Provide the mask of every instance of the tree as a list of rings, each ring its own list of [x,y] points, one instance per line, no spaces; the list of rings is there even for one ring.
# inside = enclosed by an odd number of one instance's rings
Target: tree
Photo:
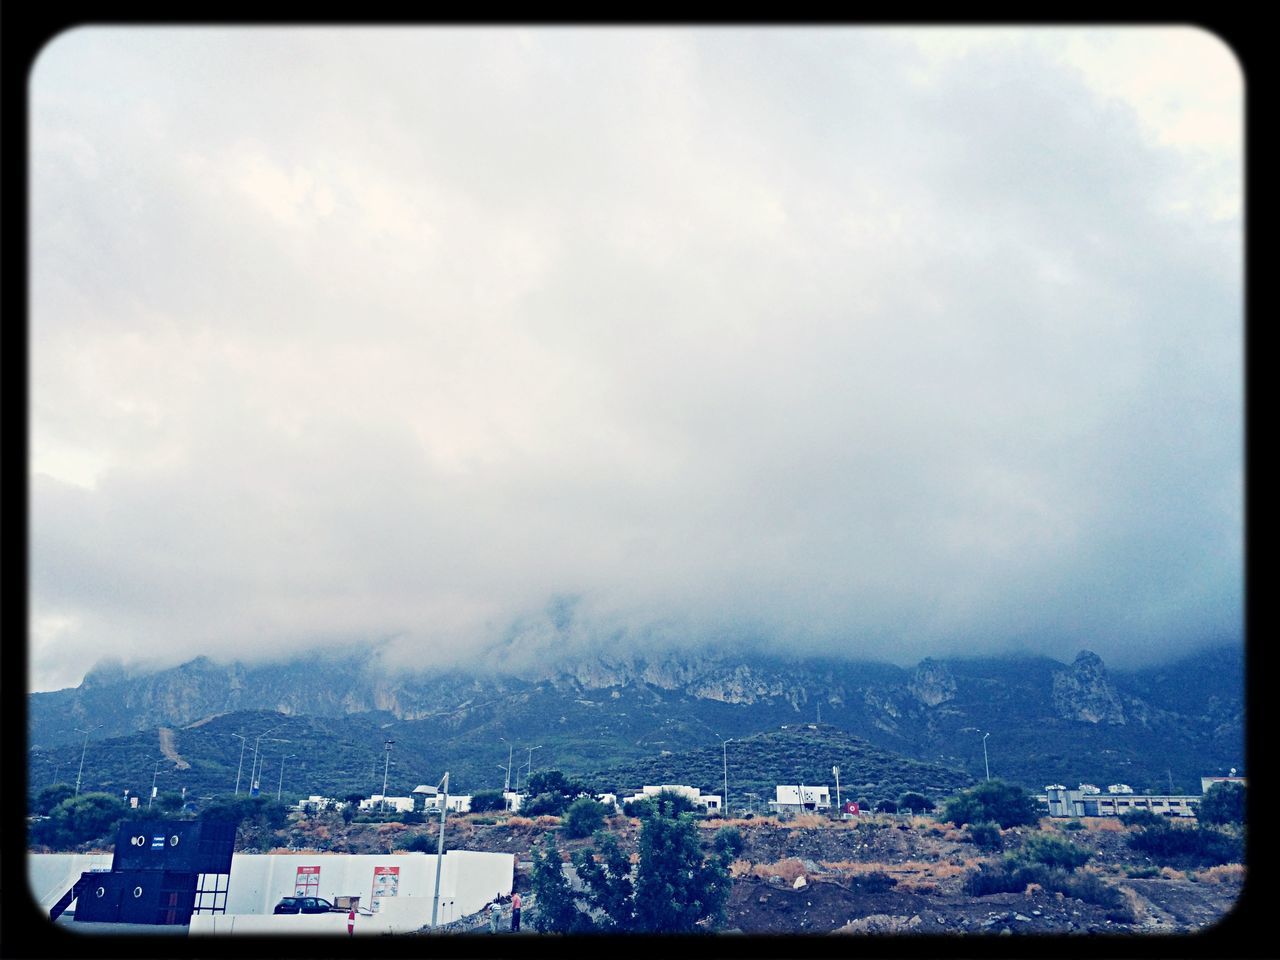
[[[875,808],[876,812],[889,813],[896,813],[898,810],[898,805],[894,800],[882,799],[876,803]]]
[[[744,851],[745,843],[741,833],[736,826],[725,826],[717,830],[713,838],[713,850],[723,858],[730,861],[738,857]]]
[[[1237,782],[1219,782],[1212,785],[1201,800],[1196,818],[1203,823],[1214,824],[1240,824],[1244,823],[1245,799],[1245,786]]]
[[[548,833],[532,852],[533,868],[531,882],[531,887],[537,907],[533,920],[534,927],[539,933],[554,932],[568,933],[585,931],[593,928],[590,919],[578,909],[575,897],[563,872],[563,863],[553,835]]]
[[[640,862],[635,885],[634,914],[637,928],[647,933],[686,933],[696,931],[700,922],[718,923],[722,920],[730,889],[727,865],[722,857],[703,858],[693,817],[686,813],[674,819],[658,814],[645,821],[640,840]]]
[[[604,805],[589,797],[579,797],[570,804],[564,816],[563,826],[565,835],[570,838],[581,838],[589,836],[602,826],[605,814]]]
[[[34,814],[48,815],[61,802],[76,795],[74,787],[65,783],[58,783],[42,789],[38,792],[30,805],[30,811]]]
[[[620,849],[615,836],[601,830],[595,837],[595,852],[588,849],[580,851],[574,857],[575,868],[586,889],[586,900],[590,908],[599,912],[602,918],[596,926],[605,932],[622,933],[635,931],[634,901],[635,893],[630,860]]]
[[[127,809],[115,794],[92,792],[66,798],[52,809],[47,820],[39,821],[32,826],[31,841],[53,847],[70,847],[85,843],[104,840],[113,835],[118,825],[127,815]]]
[[[499,811],[505,809],[505,801],[502,791],[496,790],[481,790],[472,795],[470,811],[474,813],[480,813],[492,811]]]
[[[664,790],[655,795],[624,804],[624,813],[644,820],[654,815],[671,818],[687,813],[696,812],[696,807],[689,798],[675,791]]]
[[[1070,872],[1081,866],[1089,860],[1091,853],[1066,839],[1050,835],[1038,834],[1029,837],[1019,853],[1021,859]]]
[[[900,809],[909,810],[913,813],[918,814],[933,809],[934,805],[927,797],[920,793],[912,791],[902,794],[897,802]]]
[[[969,823],[993,822],[1006,829],[1016,826],[1037,824],[1042,813],[1034,798],[1021,787],[998,780],[986,781],[947,800],[940,815],[940,819],[962,826]]]

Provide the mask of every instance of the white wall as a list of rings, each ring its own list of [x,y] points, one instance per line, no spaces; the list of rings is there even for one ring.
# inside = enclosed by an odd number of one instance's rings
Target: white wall
[[[293,895],[297,866],[321,866],[317,895],[331,901],[339,895],[359,895],[362,910],[370,906],[375,867],[399,866],[398,896],[383,898],[383,912],[414,928],[429,923],[434,892],[436,855],[421,853],[372,855],[312,854],[234,854],[228,889],[227,914],[270,914],[281,897]],[[440,889],[442,922],[478,911],[497,894],[510,895],[516,861],[512,854],[471,851],[450,851],[445,854]],[[82,872],[95,867],[110,868],[112,855],[28,854],[28,879],[34,897],[47,910],[74,884]]]

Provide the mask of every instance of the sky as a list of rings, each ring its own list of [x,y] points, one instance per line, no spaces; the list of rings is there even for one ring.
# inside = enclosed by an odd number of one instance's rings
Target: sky
[[[430,668],[508,657],[735,647],[892,661],[1027,649],[1067,661],[1085,647],[1124,667],[1243,640],[1243,73],[1227,45],[1199,28],[96,28],[61,33],[41,53],[30,75],[30,689],[73,687],[99,658],[164,667],[204,654],[216,660],[282,658],[336,645],[379,644],[391,663]]]

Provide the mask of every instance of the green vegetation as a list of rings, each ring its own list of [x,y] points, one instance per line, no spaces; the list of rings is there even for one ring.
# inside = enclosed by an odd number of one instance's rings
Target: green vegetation
[[[46,819],[37,821],[30,826],[29,835],[31,843],[56,848],[69,848],[83,844],[108,845],[112,844],[119,823],[134,812],[117,797],[108,793],[91,792],[65,798],[52,807]]]
[[[1195,826],[1178,824],[1165,821],[1141,828],[1128,838],[1129,845],[1160,864],[1182,868],[1216,865],[1242,861],[1242,839],[1238,835],[1210,826]]]
[[[495,811],[505,810],[505,800],[501,790],[481,790],[472,795],[470,811],[476,813]]]
[[[739,829],[735,826],[725,826],[717,830],[713,838],[713,850],[722,857],[730,861],[740,856],[745,848],[745,841]]]
[[[990,822],[970,823],[967,833],[966,838],[982,851],[989,852],[1003,850],[1003,839],[999,827],[995,824]]]
[[[897,804],[900,810],[909,811],[914,814],[920,814],[934,809],[934,803],[925,796],[918,792],[910,791],[902,794],[898,799]]]
[[[940,820],[949,821],[960,827],[970,823],[993,822],[1005,829],[1016,826],[1037,824],[1042,813],[1035,799],[1021,787],[998,780],[990,780],[982,783],[947,800],[939,816]]]
[[[603,804],[589,797],[583,796],[573,801],[568,807],[564,815],[562,830],[567,838],[583,838],[591,835],[603,825],[606,809]]]
[[[699,811],[690,799],[684,795],[671,790],[662,790],[657,795],[624,803],[623,810],[626,815],[646,820],[654,816],[675,817],[686,813],[695,814]]]
[[[645,820],[640,839],[639,862],[635,872],[610,833],[596,833],[596,849],[584,849],[573,860],[585,890],[576,896],[564,876],[559,852],[549,835],[534,852],[533,889],[538,905],[534,928],[542,932],[580,932],[589,931],[660,933],[690,933],[722,921],[731,883],[728,873],[729,841],[713,855],[704,857],[694,819],[689,813],[673,818],[654,813]]]
[[[1119,819],[1126,827],[1138,827],[1159,826],[1168,822],[1166,818],[1148,809],[1132,809],[1121,815]]]
[[[1088,861],[1091,855],[1089,851],[1085,850],[1068,840],[1049,834],[1034,834],[1028,838],[1018,856],[1022,860],[1054,868],[1060,868],[1070,872]]]
[[[1230,824],[1243,824],[1245,809],[1245,788],[1243,784],[1235,782],[1220,782],[1212,785],[1202,799],[1197,812],[1197,818],[1202,823],[1221,825]]]

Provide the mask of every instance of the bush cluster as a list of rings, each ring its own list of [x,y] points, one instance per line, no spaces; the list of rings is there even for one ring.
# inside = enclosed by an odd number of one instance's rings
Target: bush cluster
[[[988,852],[998,851],[1003,848],[1003,838],[999,828],[996,824],[989,822],[980,822],[969,825],[966,838],[981,850]]]
[[[1192,827],[1161,821],[1141,829],[1127,838],[1130,846],[1161,864],[1179,867],[1211,866],[1241,861],[1242,857],[1241,838],[1212,827],[1202,826]]]
[[[944,805],[939,818],[961,826],[972,823],[993,822],[1005,829],[1016,826],[1037,824],[1040,817],[1040,809],[1034,798],[1021,787],[996,780],[991,780],[980,784],[949,799]]]

